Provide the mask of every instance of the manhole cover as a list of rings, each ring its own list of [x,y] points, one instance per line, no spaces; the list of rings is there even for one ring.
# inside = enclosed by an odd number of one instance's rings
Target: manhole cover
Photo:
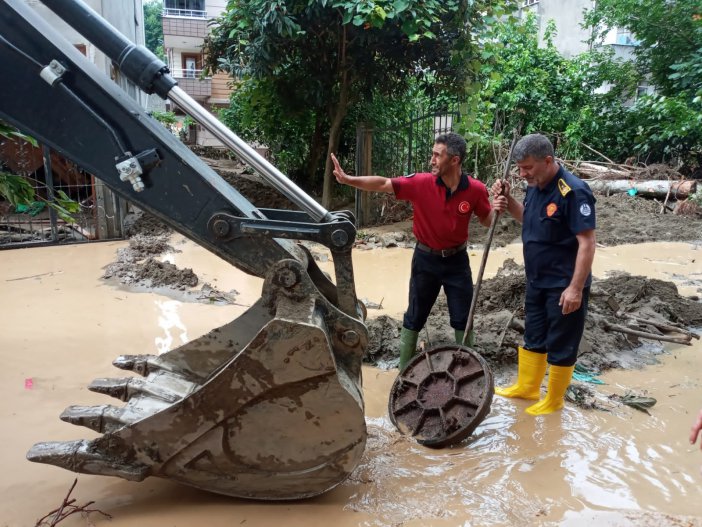
[[[468,437],[489,413],[494,390],[493,375],[486,361],[477,353],[470,348],[458,345],[451,345],[431,349],[413,358],[395,380],[390,393],[389,406],[390,419],[402,434],[413,436],[421,445],[438,448],[454,444]]]

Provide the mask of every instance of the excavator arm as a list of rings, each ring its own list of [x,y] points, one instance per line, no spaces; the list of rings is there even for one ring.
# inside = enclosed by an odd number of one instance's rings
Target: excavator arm
[[[343,481],[358,464],[366,441],[360,366],[368,341],[361,305],[356,299],[351,252],[356,233],[351,214],[328,212],[179,88],[165,64],[143,47],[131,43],[80,0],[43,0],[44,4],[106,54],[121,72],[144,91],[172,100],[255,169],[275,188],[299,207],[299,212],[256,208],[148,114],[115,83],[89,61],[22,0],[0,1],[0,62],[9,74],[0,85],[0,117],[100,178],[111,189],[233,265],[264,280],[261,299],[238,319],[161,356],[135,354],[119,357],[113,364],[142,376],[94,380],[89,389],[122,399],[124,406],[70,406],[60,418],[101,432],[99,439],[40,443],[31,448],[27,458],[84,473],[110,475],[137,481],[155,475],[227,495],[264,499],[296,499],[322,493]],[[321,271],[299,240],[316,241],[330,248],[334,263],[335,284]]]

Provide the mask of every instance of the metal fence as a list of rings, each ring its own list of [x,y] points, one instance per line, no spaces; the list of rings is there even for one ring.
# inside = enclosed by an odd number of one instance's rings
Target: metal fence
[[[123,238],[123,218],[127,204],[97,179],[45,146],[35,146],[23,140],[0,139],[0,171],[22,177],[34,190],[35,198],[32,203],[14,206],[0,197],[0,249],[44,245],[100,241]],[[67,218],[62,218],[48,203],[63,193],[80,206],[79,210]]]
[[[460,119],[459,104],[456,103],[447,108],[418,111],[404,125],[391,129],[378,129],[366,123],[360,124],[357,129],[356,156],[356,175],[378,175],[388,177],[394,177],[412,173],[428,171],[434,139],[440,134],[452,131]],[[367,192],[356,191],[356,215],[358,227],[378,221],[378,208]]]

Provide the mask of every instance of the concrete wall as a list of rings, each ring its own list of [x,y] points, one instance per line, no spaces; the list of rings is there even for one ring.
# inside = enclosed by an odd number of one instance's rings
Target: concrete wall
[[[589,32],[580,26],[583,19],[583,11],[594,7],[594,0],[540,0],[530,5],[521,8],[522,14],[532,11],[536,13],[539,20],[539,38],[543,41],[544,34],[549,20],[554,20],[557,29],[557,33],[553,40],[555,46],[563,56],[569,58],[589,50],[587,42],[590,36]]]
[[[114,80],[134,98],[144,106],[146,102],[146,95],[137,89],[135,85],[120,75],[112,68],[111,61],[91,43],[51,11],[38,0],[25,0],[26,3],[34,9],[66,38],[72,44],[79,47],[85,47],[87,58]],[[97,12],[131,41],[137,44],[144,45],[145,39],[142,0],[115,1],[107,0],[84,0],[87,5]]]

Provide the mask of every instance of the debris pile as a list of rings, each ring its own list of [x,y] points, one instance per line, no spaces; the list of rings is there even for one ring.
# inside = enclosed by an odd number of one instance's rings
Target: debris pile
[[[655,356],[663,351],[661,344],[651,344],[658,340],[684,343],[698,337],[685,328],[702,326],[702,303],[679,295],[675,285],[669,282],[621,273],[593,282],[585,331],[579,352],[579,364],[590,371],[599,372],[612,368],[633,368],[656,362]],[[494,278],[483,281],[475,317],[476,342],[474,346],[496,372],[517,362],[517,347],[523,343],[525,282],[523,267],[508,259]],[[367,321],[371,337],[366,360],[379,365],[396,366],[399,352],[399,332],[402,322],[391,317],[383,316]],[[448,323],[448,311],[444,296],[441,295],[420,337],[428,347],[452,342],[453,332]],[[644,342],[638,335],[646,335]]]

